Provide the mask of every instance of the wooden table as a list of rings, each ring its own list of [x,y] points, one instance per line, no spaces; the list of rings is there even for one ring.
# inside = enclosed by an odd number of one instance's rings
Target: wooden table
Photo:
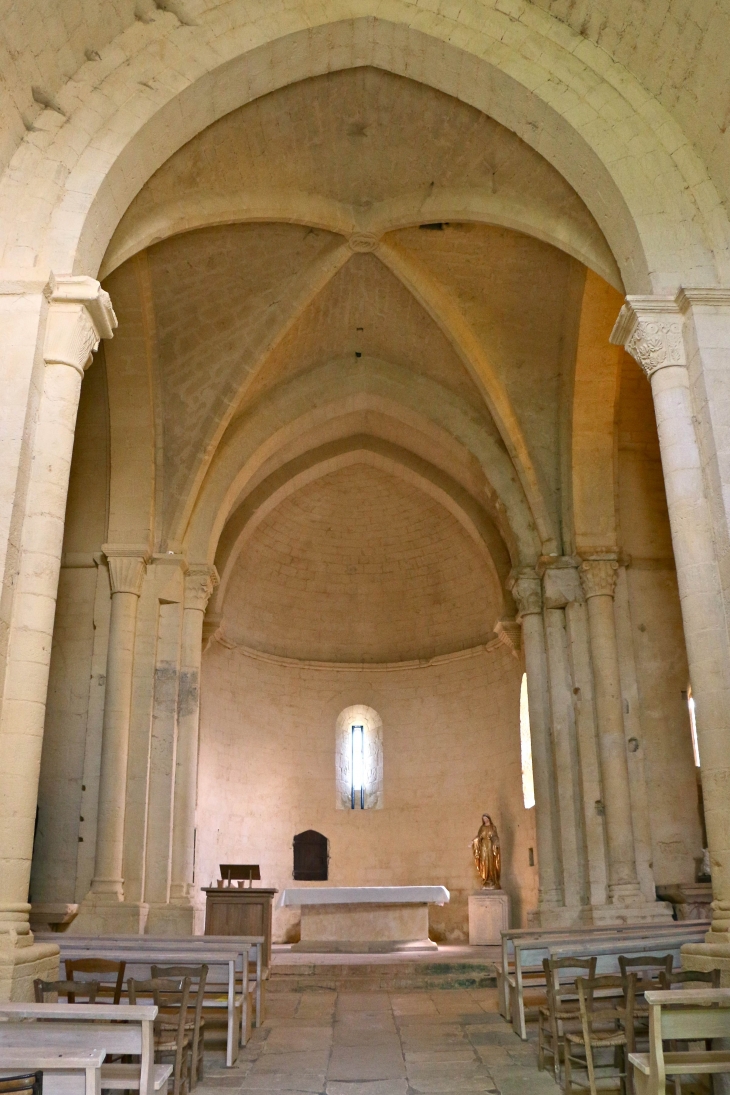
[[[268,888],[207,887],[202,889],[206,894],[205,935],[220,936],[264,936],[264,964],[268,969],[271,964],[272,911],[274,896],[278,893],[278,889]]]

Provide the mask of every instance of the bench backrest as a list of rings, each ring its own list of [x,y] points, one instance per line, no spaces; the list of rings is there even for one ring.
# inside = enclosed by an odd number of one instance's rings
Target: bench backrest
[[[202,940],[197,946],[181,945],[178,939],[169,939],[165,945],[155,942],[151,944],[145,942],[143,937],[137,936],[134,942],[117,943],[106,938],[99,938],[88,942],[84,939],[80,944],[74,936],[68,939],[56,939],[61,951],[61,960],[79,959],[93,954],[107,959],[112,958],[130,963],[135,960],[169,964],[180,964],[193,961],[197,964],[234,960],[239,971],[243,969],[244,955],[251,961],[251,951],[255,945],[228,940],[227,944],[217,943],[206,945]]]
[[[500,931],[503,949],[513,950],[514,945],[522,941],[546,942],[575,939],[579,940],[585,937],[599,938],[603,936],[626,937],[636,935],[645,937],[650,933],[653,938],[666,935],[671,936],[677,933],[681,934],[689,929],[699,929],[704,932],[708,931],[711,921],[672,921],[665,924],[643,924],[600,926],[564,929],[508,929]]]
[[[653,1027],[655,1040],[697,1040],[730,1037],[730,989],[699,989],[695,990],[662,990],[646,992],[645,999],[649,1006],[650,1022],[650,1038]]]
[[[596,972],[602,974],[619,973],[619,956],[646,953],[646,940],[633,941],[617,940],[609,945],[605,943],[597,946],[595,940],[592,945],[585,943],[579,946],[575,941],[570,945],[530,947],[520,946],[517,956],[520,970],[526,968],[541,967],[545,958],[557,958],[570,957],[581,958],[595,956],[597,960]],[[670,945],[663,942],[659,949],[667,956],[671,955],[674,961],[678,962],[681,955],[682,941],[673,940]]]

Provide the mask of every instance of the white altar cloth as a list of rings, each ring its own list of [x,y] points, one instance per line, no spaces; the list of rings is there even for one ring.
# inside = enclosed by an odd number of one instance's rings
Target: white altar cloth
[[[450,901],[450,893],[445,886],[368,886],[366,887],[311,887],[289,888],[280,891],[276,901],[276,907],[311,905],[357,904],[429,904],[444,905]]]

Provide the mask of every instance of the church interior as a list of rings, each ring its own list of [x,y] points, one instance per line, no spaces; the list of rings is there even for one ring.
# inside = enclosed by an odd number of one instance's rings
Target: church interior
[[[0,1085],[28,1051],[15,1016],[36,1020],[28,1041],[40,1062],[48,992],[68,1027],[85,1024],[69,987],[75,961],[128,965],[128,1004],[92,969],[90,1008],[154,1003],[154,1070],[175,1059],[155,1088],[143,1065],[99,1065],[98,1090],[303,1091],[332,1095],[383,1095],[574,1090],[579,1066],[596,1095],[583,981],[570,981],[579,1051],[559,1024],[561,957],[612,978],[640,1019],[616,1011],[624,1095],[653,1095],[660,1007],[679,1013],[685,993],[703,992],[723,1022],[693,1037],[730,1038],[730,164],[727,81],[728,3],[531,0],[330,0],[36,0],[4,3],[0,27],[0,303],[5,401],[0,417]],[[160,968],[209,969],[209,974],[169,974],[210,1009],[204,1039],[187,1001],[163,1005]],[[159,1016],[175,1010],[179,1042],[163,1043]],[[720,1040],[705,1072],[730,1072]],[[45,1095],[76,1094],[49,1070]]]

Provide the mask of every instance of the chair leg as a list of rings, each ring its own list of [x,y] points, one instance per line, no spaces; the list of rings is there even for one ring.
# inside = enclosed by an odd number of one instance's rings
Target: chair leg
[[[573,1095],[572,1076],[572,1066],[570,1052],[570,1045],[566,1039],[564,1042],[564,1089],[565,1095]]]
[[[560,1069],[561,1035],[561,1022],[555,1017],[552,1022],[551,1036],[553,1051],[553,1069],[555,1081],[559,1086],[561,1080]],[[562,1028],[564,1035],[564,1024]]]
[[[586,1038],[585,1044],[586,1062],[591,1095],[597,1095],[597,1091],[593,1056],[591,1043],[589,1038]]]
[[[544,1034],[543,1015],[538,1015],[538,1040],[537,1063],[538,1071],[544,1071],[545,1067],[545,1055]]]

